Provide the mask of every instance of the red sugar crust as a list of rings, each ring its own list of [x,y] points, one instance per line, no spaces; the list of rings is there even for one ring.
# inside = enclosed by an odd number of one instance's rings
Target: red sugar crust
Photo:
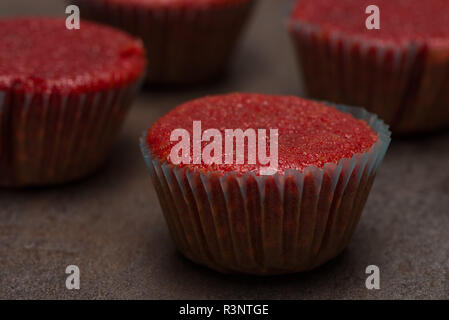
[[[278,172],[283,173],[288,169],[295,169],[302,171],[309,166],[315,166],[321,168],[327,163],[336,163],[343,158],[351,158],[354,154],[366,152],[378,141],[377,135],[364,120],[356,120],[352,115],[346,114],[324,104],[295,97],[287,97],[256,94],[245,94],[236,93],[227,95],[207,97],[189,102],[178,107],[157,121],[149,130],[147,136],[147,143],[153,154],[162,161],[170,162],[169,157],[171,149],[177,142],[170,142],[170,134],[174,129],[181,128],[188,130],[192,136],[192,121],[201,120],[203,133],[207,128],[215,128],[220,130],[224,137],[224,129],[267,129],[267,137],[270,129],[279,129],[279,163]],[[240,174],[251,171],[258,171],[260,165],[230,165],[224,164],[220,165],[190,164],[189,168],[195,168],[205,171],[212,171],[224,174],[228,172],[236,172]]]
[[[65,20],[57,18],[20,18],[0,21],[0,90],[14,87],[14,90],[22,90],[26,92],[36,92],[56,91],[64,93],[102,90],[130,84],[140,77],[145,66],[144,49],[140,41],[118,30],[88,22],[82,21],[80,30],[67,30],[65,24]]]
[[[320,26],[325,31],[337,31],[380,41],[399,43],[405,43],[416,40],[438,44],[449,45],[449,0],[429,0],[425,1],[417,0],[379,0],[375,1],[363,0],[341,0],[337,1],[321,0],[300,0],[292,12],[292,18],[314,25]],[[366,7],[373,4],[380,8],[381,30],[366,30],[365,21],[368,16],[365,12]]]

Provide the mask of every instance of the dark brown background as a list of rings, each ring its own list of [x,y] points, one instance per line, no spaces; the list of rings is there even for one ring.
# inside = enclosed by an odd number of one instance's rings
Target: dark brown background
[[[167,111],[184,101],[207,94],[241,91],[302,95],[302,91],[290,42],[285,30],[284,22],[291,1],[261,0],[238,51],[228,76],[219,83],[187,90],[147,90],[140,95],[131,112],[123,132],[112,153],[111,159],[101,171],[89,179],[62,187],[16,191],[0,190],[0,298],[38,298],[213,299],[247,299],[360,298],[449,298],[449,133],[416,139],[395,139],[380,171],[359,226],[349,247],[340,257],[315,271],[288,276],[262,278],[222,275],[194,265],[176,253],[164,223],[160,207],[138,148],[138,138],[141,132]],[[57,0],[1,0],[0,16],[35,14],[64,15],[64,2]],[[65,288],[65,267],[72,263],[81,268],[81,291],[70,291]],[[365,268],[372,263],[381,268],[381,290],[371,292],[365,288]]]

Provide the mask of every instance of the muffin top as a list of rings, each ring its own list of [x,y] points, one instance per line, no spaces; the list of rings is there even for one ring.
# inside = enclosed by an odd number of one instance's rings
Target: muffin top
[[[79,30],[67,30],[64,19],[54,18],[18,18],[14,19],[0,20],[0,89],[6,89],[23,90],[27,92],[82,92],[120,86],[137,80],[141,75],[145,66],[144,50],[140,41],[112,28],[82,21]]]
[[[356,119],[351,115],[337,110],[324,104],[290,96],[277,96],[257,94],[245,94],[235,93],[227,95],[207,97],[188,102],[176,108],[158,120],[147,132],[147,144],[153,155],[161,161],[173,164],[171,152],[182,139],[170,139],[175,129],[183,129],[190,134],[190,163],[173,163],[182,167],[186,166],[198,169],[204,172],[216,172],[223,174],[230,172],[241,174],[248,172],[258,172],[263,165],[259,161],[258,157],[256,164],[249,164],[248,149],[254,150],[249,145],[249,139],[244,140],[245,150],[244,154],[245,158],[244,164],[237,164],[236,157],[231,164],[225,162],[226,152],[226,130],[233,129],[240,129],[244,131],[251,129],[258,133],[258,140],[260,136],[259,130],[265,131],[267,139],[263,149],[265,155],[270,155],[272,129],[278,129],[278,165],[275,172],[282,174],[288,169],[295,169],[302,172],[306,167],[313,166],[321,168],[327,163],[337,163],[343,158],[350,158],[357,153],[367,152],[378,141],[378,136],[365,121]],[[204,163],[204,155],[201,163],[193,163],[193,146],[194,142],[193,125],[194,121],[201,121],[201,129],[203,133],[208,129],[216,129],[221,133],[222,163]],[[206,146],[217,138],[201,141],[201,150],[205,150]],[[236,155],[236,143],[234,143],[232,155]]]
[[[341,0],[337,1],[325,0],[301,0],[296,5],[292,14],[292,21],[297,20],[318,26],[327,31],[337,31],[366,38],[396,43],[409,43],[413,41],[421,41],[434,44],[449,44],[449,0],[378,0],[374,1],[364,0]],[[366,7],[375,4],[380,8],[380,30],[367,30],[365,22],[369,15],[365,13]]]
[[[108,2],[126,5],[135,5],[147,7],[161,7],[178,8],[182,7],[182,8],[206,7],[228,5],[248,2],[253,0],[105,0]]]

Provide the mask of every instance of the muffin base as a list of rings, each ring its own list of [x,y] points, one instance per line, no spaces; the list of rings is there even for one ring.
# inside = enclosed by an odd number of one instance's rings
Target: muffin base
[[[0,91],[0,186],[13,187],[38,186],[59,184],[82,178],[88,175],[104,162],[113,143],[120,130],[139,84],[135,83],[123,87],[102,91],[71,94],[53,93],[31,93],[19,90]]]
[[[106,1],[77,0],[72,2],[80,7],[84,19],[96,21],[122,29],[142,39],[146,47],[148,64],[146,84],[192,84],[206,81],[214,78],[224,72],[235,48],[238,39],[254,5],[255,0],[248,0],[238,3],[216,6],[206,6],[199,8],[187,8],[157,7],[144,6],[138,7],[127,4],[113,4]]]
[[[337,164],[326,164],[323,168],[309,167],[303,172],[288,170],[284,175],[260,176],[250,173],[241,176],[231,173],[221,176],[215,173],[205,173],[187,168],[179,168],[154,157],[146,144],[146,133],[141,137],[141,149],[155,186],[168,227],[178,250],[192,261],[224,273],[243,273],[259,275],[269,275],[291,273],[313,269],[339,254],[347,246],[356,227],[376,174],[390,142],[390,133],[387,126],[375,116],[362,109],[343,106],[336,106],[342,111],[351,113],[357,118],[366,120],[378,134],[379,139],[369,152],[354,155],[351,159],[343,159]]]

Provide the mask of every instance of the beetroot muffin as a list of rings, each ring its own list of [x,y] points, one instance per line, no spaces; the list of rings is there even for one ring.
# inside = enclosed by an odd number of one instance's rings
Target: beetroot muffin
[[[111,28],[83,22],[80,30],[66,30],[64,19],[50,18],[20,18],[0,21],[0,186],[23,186],[57,184],[80,178],[91,172],[103,162],[122,124],[145,67],[144,49],[139,41]]]
[[[358,1],[348,0],[333,1],[327,0],[300,0],[294,9],[289,22],[289,28],[297,48],[307,90],[312,97],[353,105],[360,105],[377,114],[391,125],[393,132],[402,134],[417,133],[442,129],[449,125],[449,0],[431,0],[427,1],[413,0],[384,0],[374,1],[380,10],[380,30],[368,30],[364,24],[369,15],[364,12],[373,1],[362,0]]]
[[[79,5],[82,17],[114,26],[122,29],[143,39],[147,52],[148,61],[147,82],[161,84],[185,84],[206,81],[220,74],[225,69],[235,47],[239,36],[250,13],[255,0],[76,0],[70,2]]]
[[[141,139],[141,148],[152,177],[169,229],[178,249],[190,260],[222,272],[235,272],[264,275],[290,273],[312,269],[338,255],[347,245],[357,224],[376,174],[390,142],[390,133],[386,125],[375,116],[362,109],[341,106],[333,107],[299,98],[253,94],[231,94],[203,98],[181,105],[157,121]],[[237,142],[226,151],[226,138],[217,143],[225,152],[212,163],[205,160],[207,146],[216,141],[218,132],[228,138],[226,131],[232,129],[255,130],[261,138],[261,130],[266,130],[266,146],[257,145],[258,160],[250,165],[250,149],[255,153],[249,138],[244,140],[245,162],[238,164]],[[200,162],[195,154],[194,139],[189,153],[184,154],[186,161],[174,163],[173,150],[180,141],[172,136],[177,128],[194,137],[193,121],[201,123],[203,134],[215,132],[214,139],[205,138],[200,146],[203,153]],[[278,161],[270,175],[260,175],[262,164],[259,153],[262,147],[272,153],[271,145],[277,145]],[[225,161],[230,154],[234,162]],[[277,129],[277,138],[271,133]]]

